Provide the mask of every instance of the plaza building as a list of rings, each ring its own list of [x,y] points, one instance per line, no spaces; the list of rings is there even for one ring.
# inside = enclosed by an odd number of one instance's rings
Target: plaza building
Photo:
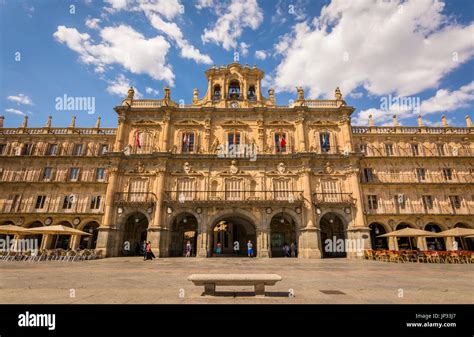
[[[41,236],[41,247],[93,248],[102,250],[108,256],[121,256],[126,245],[133,253],[143,240],[150,240],[156,256],[182,256],[187,241],[193,246],[193,254],[199,257],[216,256],[216,246],[221,246],[223,256],[247,254],[247,241],[252,240],[257,258],[282,257],[284,244],[296,244],[299,258],[360,257],[353,252],[325,250],[326,240],[352,240],[361,244],[363,249],[404,249],[411,246],[421,249],[453,249],[455,239],[385,239],[377,236],[405,227],[409,227],[439,232],[455,227],[474,228],[474,131],[470,117],[466,117],[467,127],[451,127],[444,116],[441,127],[424,126],[420,116],[417,126],[400,126],[395,116],[391,126],[355,126],[351,126],[351,115],[356,108],[347,105],[339,89],[335,87],[334,100],[307,100],[303,88],[297,88],[295,99],[285,106],[277,105],[274,90],[270,89],[265,97],[260,85],[264,74],[258,67],[233,63],[227,66],[213,67],[204,73],[209,84],[203,97],[195,88],[191,104],[173,100],[170,88],[165,88],[163,99],[136,99],[132,87],[123,102],[114,108],[118,116],[118,128],[101,128],[99,117],[94,128],[76,128],[74,117],[69,127],[53,127],[51,116],[44,127],[27,127],[27,116],[19,128],[5,128],[0,118],[0,224],[14,224],[28,228],[61,224],[88,232],[93,236]],[[461,248],[473,250],[472,239],[458,239]]]

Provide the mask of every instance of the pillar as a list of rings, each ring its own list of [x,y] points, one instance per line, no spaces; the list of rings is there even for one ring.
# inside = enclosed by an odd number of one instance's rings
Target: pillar
[[[359,169],[355,169],[350,172],[349,173],[350,185],[350,189],[352,192],[352,196],[355,200],[354,227],[367,227],[366,220],[364,214],[363,215],[364,209],[363,195],[361,189],[358,177]]]
[[[125,129],[126,125],[125,124],[126,120],[125,116],[121,115],[119,115],[118,120],[118,128],[117,130],[116,141],[114,149],[115,152],[119,152],[123,150],[124,146],[125,136]]]
[[[306,144],[304,128],[304,120],[303,116],[300,115],[297,119],[296,122],[296,126],[298,141],[298,148],[297,150],[301,152],[306,152]]]
[[[79,246],[81,239],[82,236],[80,235],[71,235],[70,241],[69,243],[69,247],[73,250],[75,250],[80,247]]]
[[[303,193],[304,197],[303,218],[303,224],[305,227],[301,229],[298,241],[299,250],[298,257],[303,258],[321,258],[320,241],[320,235],[319,230],[316,226],[315,209],[312,199],[311,190],[312,192],[310,175],[313,170],[306,168],[303,172]]]
[[[168,150],[169,126],[170,122],[170,118],[168,114],[164,116],[163,121],[163,126],[162,145],[162,151],[167,152]]]
[[[269,246],[269,229],[265,229],[263,230],[257,230],[256,235],[257,233],[257,243],[256,247],[257,253],[257,257],[262,258],[268,258],[270,257]]]
[[[118,177],[118,168],[113,168],[109,170],[109,176],[106,195],[103,222],[99,228],[97,243],[96,249],[103,251],[104,256],[110,256],[110,250],[111,248],[109,242],[113,233],[111,233],[111,229],[113,222],[115,218],[114,205],[114,197],[117,185]]]

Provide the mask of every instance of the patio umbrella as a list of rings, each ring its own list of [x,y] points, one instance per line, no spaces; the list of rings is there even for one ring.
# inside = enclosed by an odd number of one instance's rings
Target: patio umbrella
[[[92,234],[82,231],[69,227],[61,225],[57,225],[55,226],[46,226],[33,228],[28,231],[31,233],[36,233],[46,235],[84,235],[91,236]],[[57,243],[57,241],[55,246],[56,248]]]
[[[28,232],[48,235],[86,235],[91,236],[92,234],[79,230],[69,227],[61,225],[57,225],[55,226],[45,226],[28,229]]]
[[[381,235],[377,236],[380,237],[429,237],[436,236],[436,233],[431,232],[423,230],[415,229],[407,227],[399,230],[394,231]],[[410,241],[409,239],[410,249],[412,249],[411,239]]]
[[[13,235],[22,234],[28,234],[30,230],[23,227],[18,226],[14,225],[3,225],[1,226],[0,227],[0,234],[15,234]]]
[[[474,237],[474,229],[471,229],[458,227],[452,229],[437,233],[433,236],[442,237]]]

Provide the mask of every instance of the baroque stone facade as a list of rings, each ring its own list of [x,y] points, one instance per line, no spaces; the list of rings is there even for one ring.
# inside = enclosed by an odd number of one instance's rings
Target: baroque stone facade
[[[150,240],[157,256],[182,256],[187,240],[191,243],[196,257],[214,256],[218,243],[225,254],[246,253],[248,239],[252,241],[258,258],[282,256],[282,245],[296,243],[300,259],[339,256],[358,257],[354,254],[324,250],[326,239],[353,239],[362,244],[362,248],[404,248],[408,241],[404,239],[386,241],[376,236],[405,226],[436,231],[459,226],[474,228],[474,193],[473,128],[468,116],[466,129],[450,127],[443,118],[444,127],[426,127],[420,119],[417,127],[399,126],[395,118],[392,127],[352,126],[350,117],[355,108],[347,105],[338,87],[333,100],[306,100],[302,88],[297,88],[297,98],[288,106],[277,106],[272,88],[264,98],[261,88],[262,70],[234,63],[206,71],[208,90],[201,99],[195,88],[191,106],[172,101],[170,88],[166,88],[164,98],[157,100],[135,99],[133,89],[116,109],[119,126],[115,129],[100,128],[100,117],[94,128],[76,128],[74,118],[68,128],[51,127],[51,117],[44,128],[28,128],[26,118],[21,128],[3,128],[3,118],[0,122],[0,224],[10,223],[27,227],[62,224],[94,233],[92,237],[59,238],[46,236],[41,243],[43,249],[59,243],[73,248],[82,247],[102,249],[108,257],[123,254],[124,242],[133,252],[143,239]],[[452,248],[453,240],[420,239],[412,243],[420,248]],[[463,245],[473,244],[463,238]]]

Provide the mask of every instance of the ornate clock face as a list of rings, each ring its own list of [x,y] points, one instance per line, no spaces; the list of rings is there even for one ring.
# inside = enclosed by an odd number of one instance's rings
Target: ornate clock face
[[[236,102],[231,102],[230,106],[233,108],[238,108],[239,106],[240,105]]]

